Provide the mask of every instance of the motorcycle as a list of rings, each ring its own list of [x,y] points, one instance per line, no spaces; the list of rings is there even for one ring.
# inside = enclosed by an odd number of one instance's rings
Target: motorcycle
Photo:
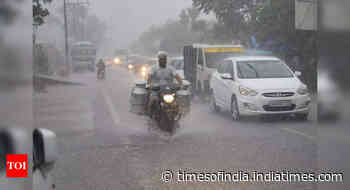
[[[99,80],[104,80],[105,78],[105,69],[100,69],[102,70],[98,70],[97,77]]]
[[[179,127],[179,123],[178,123],[182,116],[181,107],[177,100],[176,92],[182,88],[178,86],[173,85],[173,86],[168,85],[166,86],[153,86],[147,89],[151,91],[151,95],[152,93],[158,96],[158,98],[151,103],[150,118],[157,122],[158,126],[163,130],[173,134],[178,127]]]

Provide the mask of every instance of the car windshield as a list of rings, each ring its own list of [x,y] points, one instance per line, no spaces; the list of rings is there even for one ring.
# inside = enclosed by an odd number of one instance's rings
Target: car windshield
[[[240,78],[246,79],[267,78],[289,78],[293,77],[293,74],[284,63],[280,61],[270,60],[261,60],[257,61],[241,61],[237,62],[237,66],[238,76]]]
[[[206,56],[206,64],[208,68],[217,68],[217,64],[223,60],[230,57],[236,56],[240,53],[236,52],[226,52],[224,53],[206,53],[205,58]]]

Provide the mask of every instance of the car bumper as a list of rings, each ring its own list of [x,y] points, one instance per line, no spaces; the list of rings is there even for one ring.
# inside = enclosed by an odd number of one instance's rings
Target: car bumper
[[[276,114],[274,115],[287,114],[308,114],[310,110],[311,100],[311,98],[307,95],[302,96],[298,95],[296,95],[292,97],[276,98],[258,97],[243,97],[243,96],[238,99],[238,103],[240,114],[243,116],[250,116],[267,115],[271,115]],[[278,107],[273,106],[269,106],[269,102],[271,101],[275,101],[275,100],[279,101],[280,100],[286,100],[291,101],[292,104],[290,106]]]

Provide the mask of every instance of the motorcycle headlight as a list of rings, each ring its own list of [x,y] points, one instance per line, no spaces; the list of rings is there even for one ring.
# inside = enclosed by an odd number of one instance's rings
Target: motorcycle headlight
[[[141,74],[143,77],[146,77],[147,75],[146,71],[142,71]]]
[[[133,69],[133,65],[129,64],[128,67],[129,69]]]
[[[146,72],[147,70],[147,69],[144,65],[141,69],[142,72]]]
[[[305,95],[309,93],[309,91],[307,87],[307,86],[304,85],[302,86],[297,89],[297,93],[300,95]]]
[[[167,94],[163,96],[163,100],[167,103],[169,104],[174,102],[175,98],[174,95],[168,94]]]
[[[246,87],[240,86],[239,89],[241,95],[246,96],[254,96],[258,95],[258,92],[254,90],[250,89]]]

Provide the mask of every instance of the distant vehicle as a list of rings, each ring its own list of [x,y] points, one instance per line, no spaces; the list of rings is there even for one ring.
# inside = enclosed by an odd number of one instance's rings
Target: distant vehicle
[[[277,115],[293,115],[300,120],[307,120],[310,108],[311,99],[306,85],[297,78],[302,74],[296,70],[295,74],[281,59],[269,56],[239,56],[226,59],[220,62],[217,69],[213,74],[210,81],[211,91],[210,106],[213,111],[218,111],[222,109],[231,111],[233,120],[240,120],[241,116]]]
[[[202,97],[209,95],[210,86],[209,82],[213,72],[216,70],[218,63],[225,59],[236,55],[240,55],[244,50],[243,46],[239,45],[215,45],[193,44],[195,45],[185,46],[183,51],[184,61],[184,73],[185,79],[192,83],[192,90]]]
[[[130,53],[128,49],[119,49],[115,50],[113,58],[112,63],[118,65],[122,64],[126,64],[128,63],[128,59],[130,55]]]
[[[78,42],[72,45],[71,56],[73,71],[77,71],[83,69],[88,69],[93,72],[94,70],[95,72],[95,65],[97,50],[96,46],[93,43],[85,41],[81,41],[83,42]]]
[[[321,121],[335,121],[339,119],[341,115],[341,107],[343,100],[340,89],[325,70],[319,69],[317,74],[318,74],[317,83],[318,81],[318,109],[317,107],[318,113],[318,120]]]
[[[132,71],[137,75],[144,79],[148,78],[147,77],[151,66],[155,63],[153,58],[144,56],[136,55],[131,55],[130,57],[129,55],[129,60],[128,67],[129,71]]]

